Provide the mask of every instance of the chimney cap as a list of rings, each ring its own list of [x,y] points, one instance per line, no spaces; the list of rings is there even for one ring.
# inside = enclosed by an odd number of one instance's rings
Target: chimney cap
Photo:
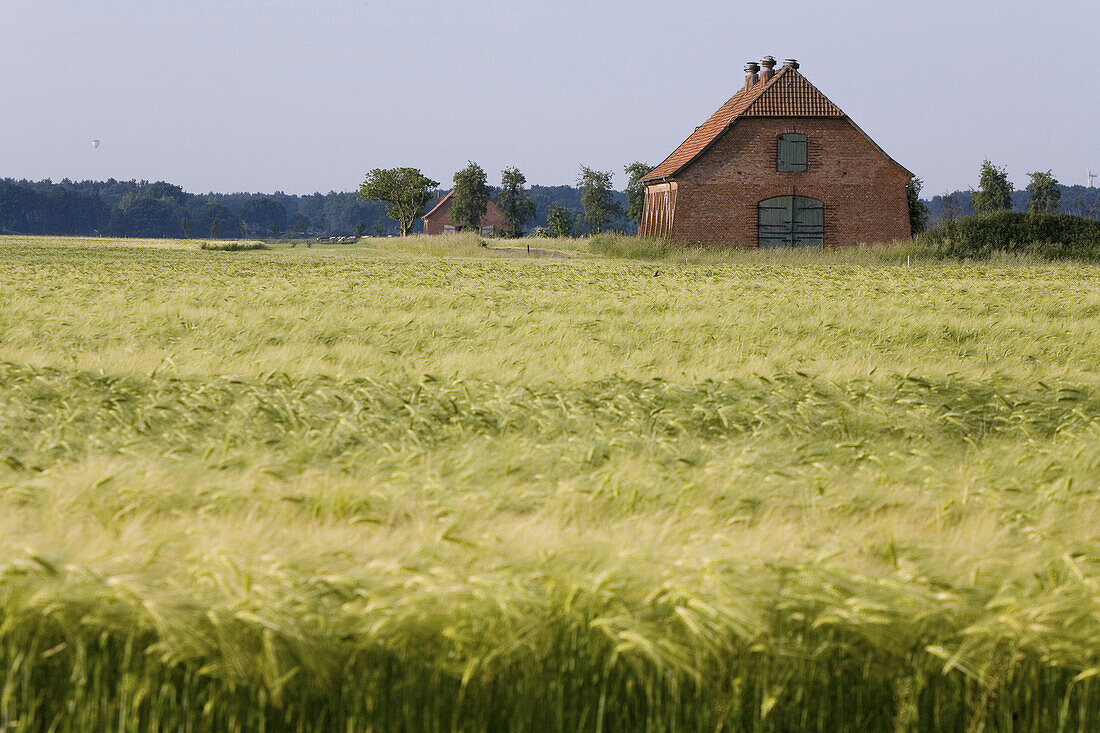
[[[774,68],[776,64],[776,60],[771,56],[769,55],[762,58],[760,63],[764,67],[768,69]]]
[[[789,68],[798,69],[800,66],[799,62],[796,59],[788,58],[783,61],[783,68]]]
[[[750,72],[754,73],[760,71],[760,65],[754,61],[746,62],[744,69],[746,72]]]

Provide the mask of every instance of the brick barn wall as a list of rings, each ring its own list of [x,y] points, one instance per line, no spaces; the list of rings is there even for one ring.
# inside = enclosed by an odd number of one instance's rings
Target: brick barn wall
[[[451,202],[447,202],[444,206],[435,212],[431,217],[425,216],[423,220],[424,226],[424,233],[429,235],[442,234],[446,225],[456,226],[456,224],[450,217]],[[502,213],[493,201],[489,201],[485,215],[481,218],[480,226],[495,225],[497,232],[507,228],[507,223]]]
[[[836,246],[906,239],[911,236],[906,195],[907,174],[887,158],[844,118],[742,118],[697,160],[676,178],[678,186],[671,238],[677,241],[756,247],[757,241],[757,206],[760,201],[777,196],[798,195],[820,200],[825,204],[825,246]],[[776,171],[777,136],[797,132],[808,137],[808,164],[806,172]]]

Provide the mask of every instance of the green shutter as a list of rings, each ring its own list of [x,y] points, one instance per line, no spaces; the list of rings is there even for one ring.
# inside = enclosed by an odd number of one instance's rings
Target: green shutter
[[[784,171],[802,171],[807,169],[807,139],[804,135],[796,134],[787,134],[779,137],[777,144],[777,170]]]
[[[791,147],[791,158],[792,164],[802,170],[805,170],[807,165],[807,139],[803,136],[790,136],[793,138],[801,138],[788,141]]]

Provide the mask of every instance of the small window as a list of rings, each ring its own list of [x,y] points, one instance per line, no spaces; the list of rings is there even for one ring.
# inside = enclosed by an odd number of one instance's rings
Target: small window
[[[778,137],[777,171],[804,171],[807,167],[807,138],[800,134],[786,134]]]

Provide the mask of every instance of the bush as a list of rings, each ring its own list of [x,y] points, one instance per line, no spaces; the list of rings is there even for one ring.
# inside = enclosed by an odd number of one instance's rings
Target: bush
[[[265,243],[257,241],[229,241],[227,242],[203,242],[200,248],[204,250],[226,251],[265,250],[269,249]],[[291,245],[295,246],[296,242]]]
[[[1007,211],[998,211],[948,221],[920,235],[918,241],[928,246],[938,258],[979,259],[1002,253],[1033,256],[1044,259],[1100,260],[1100,221],[1082,217],[1062,214],[1046,215]]]
[[[589,244],[589,251],[595,254],[621,258],[651,260],[666,259],[676,249],[672,243],[666,239],[651,237],[630,236],[619,233],[602,233],[593,237]]]

